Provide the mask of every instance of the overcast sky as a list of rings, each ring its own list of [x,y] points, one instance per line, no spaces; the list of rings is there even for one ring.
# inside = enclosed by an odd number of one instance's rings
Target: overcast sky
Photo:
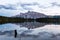
[[[30,11],[34,11],[46,14],[47,15],[60,15],[60,0],[0,0],[0,15],[3,16],[13,16],[19,14],[21,12],[26,12],[30,10]]]

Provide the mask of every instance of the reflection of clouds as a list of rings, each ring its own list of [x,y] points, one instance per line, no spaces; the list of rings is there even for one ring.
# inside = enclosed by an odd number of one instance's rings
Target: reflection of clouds
[[[45,27],[39,28],[34,29],[36,33],[39,32],[43,32],[44,31],[56,34],[60,33],[59,29],[60,31],[60,25],[56,25],[50,24],[48,25],[43,26]]]
[[[12,24],[8,23],[10,24],[6,24],[0,25],[0,31],[4,31],[11,30],[16,30],[14,29],[18,30],[21,28],[17,25]]]
[[[49,32],[41,32],[37,34],[34,34],[30,32],[34,32],[32,30],[28,30],[23,32],[22,34],[18,34],[16,39],[18,38],[18,39],[22,39],[22,40],[34,40],[35,39],[35,40],[38,40],[39,39],[39,40],[60,40],[60,34],[53,34],[53,33],[49,33]],[[0,36],[2,36],[3,35],[5,40],[7,36],[7,39],[9,39],[10,38],[10,39],[15,39],[13,38],[14,37],[14,31],[12,30],[11,31],[4,31],[4,32],[2,32],[0,31]],[[0,39],[3,39],[0,37]],[[4,35],[6,35],[5,37]],[[25,38],[23,39],[23,38]],[[11,38],[12,37],[12,38]]]
[[[51,24],[47,25],[41,28],[38,28],[29,30],[22,28],[19,30],[17,30],[18,36],[17,34],[17,38],[21,38],[22,40],[35,40],[33,39],[38,40],[60,40],[60,30],[59,32],[60,28],[60,25],[56,25]],[[2,35],[6,38],[5,39],[7,38],[5,37],[12,37],[13,40],[14,34],[14,30],[9,30],[1,31],[0,29],[0,36],[3,36]],[[11,28],[11,27],[12,26],[8,27]],[[0,38],[1,39],[3,38],[0,37]],[[5,34],[6,36],[4,36]],[[6,24],[5,23],[5,25],[6,25]],[[7,26],[8,26],[8,25],[7,24]],[[3,30],[3,29],[2,28],[2,30]],[[9,39],[10,38],[8,38],[8,39]],[[23,38],[24,38],[25,39],[23,39]]]

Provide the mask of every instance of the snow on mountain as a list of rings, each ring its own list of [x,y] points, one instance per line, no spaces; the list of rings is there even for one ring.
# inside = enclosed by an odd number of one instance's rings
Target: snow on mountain
[[[41,13],[30,11],[29,11],[25,13],[20,13],[20,14],[13,17],[17,17],[28,18],[34,19],[39,18],[43,18],[47,17],[47,16]]]

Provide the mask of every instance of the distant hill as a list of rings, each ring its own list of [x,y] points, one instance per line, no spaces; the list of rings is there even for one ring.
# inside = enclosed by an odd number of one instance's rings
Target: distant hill
[[[44,18],[49,16],[44,15],[46,14],[36,12],[30,11],[29,11],[25,13],[21,13],[15,16],[12,17],[17,17],[28,18],[34,19],[39,18]]]
[[[60,14],[59,16],[52,16],[52,18],[60,18]]]

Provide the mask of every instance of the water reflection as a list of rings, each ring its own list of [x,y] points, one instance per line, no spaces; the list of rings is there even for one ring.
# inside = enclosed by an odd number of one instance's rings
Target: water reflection
[[[21,27],[25,27],[31,29],[37,28],[39,27],[43,27],[43,26],[48,24],[46,23],[42,23],[38,22],[34,21],[36,22],[29,22],[17,23],[13,23],[20,26]]]
[[[52,24],[48,23],[44,23],[40,22],[42,23],[38,22],[25,22],[21,23],[12,23],[0,24],[0,39],[3,40],[10,40],[8,39],[13,40],[60,40],[60,30],[59,32],[60,28],[60,24],[54,23],[55,24],[51,23]],[[16,29],[18,34],[16,39],[15,37],[14,39],[14,30]],[[29,28],[30,28],[30,30],[26,29]]]
[[[8,24],[4,24],[0,25],[0,31],[12,30],[18,29],[18,31],[20,27],[17,25],[10,23],[6,23]]]

